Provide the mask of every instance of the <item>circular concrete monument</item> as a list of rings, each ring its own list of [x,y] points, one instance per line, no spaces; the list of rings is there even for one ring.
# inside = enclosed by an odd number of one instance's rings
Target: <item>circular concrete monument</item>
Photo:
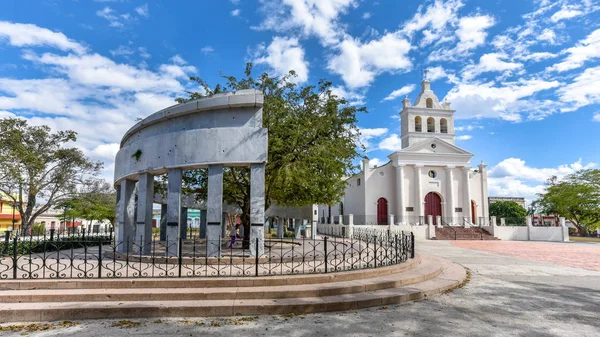
[[[152,114],[135,125],[124,135],[116,156],[114,184],[117,191],[117,223],[115,231],[115,242],[118,252],[125,253],[132,251],[134,241],[142,243],[136,245],[142,254],[151,253],[152,233],[152,205],[154,198],[154,175],[168,174],[166,256],[178,256],[181,228],[186,220],[181,218],[182,199],[181,190],[182,170],[208,168],[207,224],[206,229],[207,249],[206,254],[210,257],[219,257],[221,253],[221,234],[223,199],[223,169],[227,166],[251,166],[250,251],[253,256],[262,256],[264,247],[264,177],[267,158],[268,130],[262,127],[262,116],[263,94],[257,90],[252,89],[216,95],[175,105]]]

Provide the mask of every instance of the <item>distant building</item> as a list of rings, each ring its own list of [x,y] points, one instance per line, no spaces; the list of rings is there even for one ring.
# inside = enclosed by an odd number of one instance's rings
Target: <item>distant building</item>
[[[21,228],[21,217],[19,212],[13,204],[12,200],[5,196],[0,195],[0,232],[3,233],[8,230],[17,230]]]
[[[488,201],[490,205],[495,202],[506,201],[511,201],[515,202],[521,206],[526,209],[527,207],[526,201],[525,198],[521,197],[496,197],[492,196],[488,198]]]

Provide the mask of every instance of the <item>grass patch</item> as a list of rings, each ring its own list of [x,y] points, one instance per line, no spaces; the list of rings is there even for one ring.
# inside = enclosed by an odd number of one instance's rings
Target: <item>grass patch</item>
[[[591,242],[600,243],[600,238],[590,237],[576,237],[573,236],[569,237],[570,242],[571,241],[580,242]]]
[[[110,326],[113,327],[117,327],[122,329],[126,329],[135,328],[141,326],[141,322],[134,321],[128,320],[120,320],[122,321],[115,322]]]
[[[0,332],[31,333],[35,332],[53,330],[59,328],[68,328],[73,327],[79,325],[79,323],[70,321],[64,321],[59,323],[37,323],[33,324],[13,325],[0,326]]]

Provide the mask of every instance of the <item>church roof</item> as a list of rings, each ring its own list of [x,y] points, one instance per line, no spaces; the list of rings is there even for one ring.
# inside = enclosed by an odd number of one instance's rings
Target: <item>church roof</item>
[[[471,153],[438,137],[436,137],[422,141],[397,151],[389,155],[388,158],[393,161],[414,162],[435,162],[442,163],[442,162],[455,165],[462,165],[467,164],[474,155]]]

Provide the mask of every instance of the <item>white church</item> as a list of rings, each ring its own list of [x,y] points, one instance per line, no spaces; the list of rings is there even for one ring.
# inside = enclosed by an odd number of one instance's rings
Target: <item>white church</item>
[[[488,194],[486,165],[482,163],[473,169],[470,162],[473,154],[455,145],[454,114],[449,102],[440,102],[430,87],[430,82],[426,79],[421,83],[422,89],[413,106],[407,96],[402,102],[404,107],[400,113],[401,125],[401,149],[387,156],[390,161],[381,167],[369,168],[369,159],[363,159],[363,171],[348,178],[344,197],[338,205],[319,207],[319,216],[323,219],[339,219],[341,215],[354,214],[354,224],[361,225],[409,225],[425,224],[430,214],[435,225],[484,225],[488,223]]]

